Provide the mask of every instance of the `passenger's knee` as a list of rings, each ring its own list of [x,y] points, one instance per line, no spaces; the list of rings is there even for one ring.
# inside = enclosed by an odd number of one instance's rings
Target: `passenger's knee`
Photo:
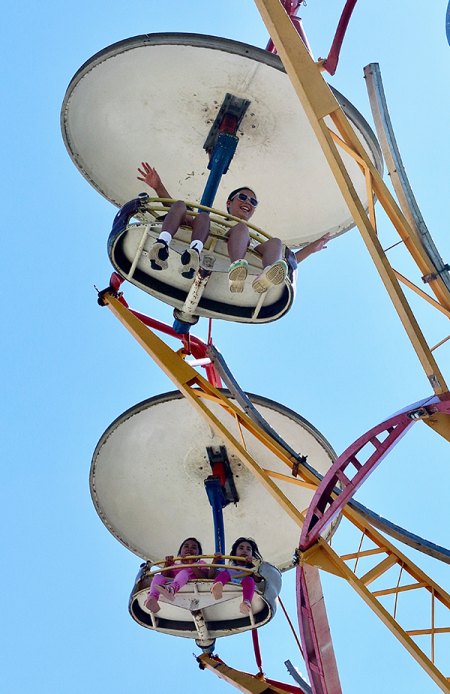
[[[250,584],[254,583],[254,579],[252,575],[248,574],[243,578],[241,582],[243,585],[246,584]]]
[[[171,210],[173,210],[180,214],[180,215],[184,215],[186,213],[187,209],[185,202],[181,200],[177,200],[176,202],[171,205]]]
[[[249,240],[250,237],[248,228],[246,224],[241,221],[234,226],[230,229],[229,236],[229,241],[231,238],[236,239]]]
[[[267,249],[274,253],[276,253],[281,256],[282,248],[282,243],[280,239],[276,238],[270,238],[265,244]]]

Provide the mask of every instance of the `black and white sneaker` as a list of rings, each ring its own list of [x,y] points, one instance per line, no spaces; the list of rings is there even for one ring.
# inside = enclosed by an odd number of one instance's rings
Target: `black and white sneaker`
[[[148,253],[148,258],[150,261],[151,268],[158,271],[167,269],[168,265],[169,249],[168,245],[165,241],[158,239],[151,247]]]
[[[187,248],[181,256],[181,264],[179,267],[179,271],[184,278],[189,280],[193,279],[199,267],[199,251],[195,248]]]

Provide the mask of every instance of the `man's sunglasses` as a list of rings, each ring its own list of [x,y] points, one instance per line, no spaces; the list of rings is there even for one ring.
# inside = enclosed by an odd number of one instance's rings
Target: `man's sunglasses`
[[[248,200],[253,207],[257,207],[258,203],[257,199],[246,194],[242,193],[239,193],[233,197],[233,200],[236,196],[239,200],[243,201],[247,201]]]

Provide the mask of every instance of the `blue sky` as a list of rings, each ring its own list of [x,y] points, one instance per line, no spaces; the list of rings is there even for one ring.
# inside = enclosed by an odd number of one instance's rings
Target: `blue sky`
[[[110,314],[97,306],[94,285],[106,287],[111,270],[106,252],[106,241],[115,209],[84,181],[66,153],[60,132],[59,113],[66,88],[75,71],[95,52],[119,40],[147,32],[182,31],[218,35],[265,47],[268,35],[252,0],[218,2],[95,1],[62,5],[51,0],[42,5],[19,0],[3,10],[3,164],[2,168],[4,261],[3,451],[1,614],[1,649],[3,691],[23,693],[154,691],[157,686],[190,693],[204,687],[221,693],[226,685],[196,668],[191,642],[146,632],[127,616],[127,598],[140,562],[110,535],[97,516],[90,500],[88,479],[91,456],[100,435],[116,416],[140,400],[172,389],[171,384]],[[430,387],[356,229],[335,240],[300,268],[296,305],[282,321],[258,328],[216,321],[212,336],[243,388],[286,404],[312,422],[339,453],[364,432],[395,411],[430,394]],[[445,34],[446,0],[429,3],[360,0],[352,18],[336,75],[329,80],[372,122],[362,72],[364,65],[379,61],[399,147],[421,210],[443,258],[449,261],[448,210],[448,117],[449,49]],[[448,444],[419,422],[358,493],[357,498],[377,512],[440,544],[449,546]],[[351,589],[341,582],[324,575],[324,590],[343,689],[348,694],[435,692],[437,688]],[[310,0],[300,13],[316,58],[328,52],[343,1]],[[260,632],[266,675],[288,680],[283,663],[288,658],[305,670],[281,616]],[[217,651],[232,666],[255,671],[249,634],[222,640]],[[411,304],[431,346],[448,334],[448,320],[412,296]],[[169,323],[170,308],[131,288],[126,294],[133,306]],[[448,590],[450,585],[450,568],[414,554],[413,559]],[[293,617],[295,606],[294,575],[285,575],[282,596]],[[410,261],[397,250],[390,256],[394,265],[421,282]],[[435,353],[447,381],[450,341]],[[380,237],[386,247],[396,239],[380,212]],[[208,323],[201,321],[194,332],[205,340]]]

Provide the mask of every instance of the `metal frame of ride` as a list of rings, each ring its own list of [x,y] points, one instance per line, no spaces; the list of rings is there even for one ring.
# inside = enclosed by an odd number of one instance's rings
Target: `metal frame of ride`
[[[194,336],[177,334],[169,327],[129,309],[119,290],[122,280],[114,273],[109,287],[99,294],[99,303],[108,307],[209,424],[299,526],[301,533],[297,555],[297,605],[305,660],[313,694],[337,694],[341,691],[320,584],[319,569],[328,571],[347,580],[363,599],[382,620],[443,691],[450,691],[449,678],[442,673],[435,661],[435,640],[450,632],[450,627],[437,627],[435,617],[437,602],[450,611],[450,596],[383,536],[350,502],[357,489],[399,439],[416,421],[422,421],[450,441],[450,392],[433,354],[424,337],[399,283],[403,282],[441,312],[450,317],[450,293],[441,270],[437,270],[423,244],[419,233],[408,220],[364,151],[321,73],[324,69],[334,74],[344,33],[356,0],[347,0],[330,54],[326,60],[313,61],[299,18],[295,14],[303,0],[254,0],[271,37],[267,49],[278,52],[293,86],[305,110],[333,174],[433,390],[435,395],[412,405],[367,432],[340,456],[323,479],[220,391],[221,378],[207,352],[212,343],[210,332],[207,345]],[[363,171],[370,200],[377,198],[435,296],[435,300],[393,270],[377,237],[375,206],[371,204],[367,213],[353,187],[340,155],[341,149],[352,156]],[[287,467],[285,480],[317,489],[306,515],[301,514],[281,491],[273,477],[249,454],[246,440],[253,435]],[[264,678],[262,671],[256,676],[234,670],[215,657],[203,653],[198,662],[244,692],[308,691],[306,687],[295,687]],[[400,599],[411,591],[422,591],[431,598],[429,627],[408,630],[400,624],[397,607]],[[321,534],[340,512],[360,533],[359,545],[339,556]],[[153,328],[183,340],[182,350],[174,352],[148,328]],[[207,405],[212,402],[217,403],[230,415],[229,426],[222,424]],[[431,636],[430,656],[412,638],[419,635]],[[395,597],[393,611],[386,610],[380,599],[388,594]],[[363,559],[368,556],[378,559],[369,571],[361,571]],[[386,581],[384,589],[370,590],[370,584],[384,576]],[[203,378],[192,366],[205,366],[207,379]],[[195,358],[191,365],[184,360],[188,354]],[[329,118],[339,134],[329,129]]]

